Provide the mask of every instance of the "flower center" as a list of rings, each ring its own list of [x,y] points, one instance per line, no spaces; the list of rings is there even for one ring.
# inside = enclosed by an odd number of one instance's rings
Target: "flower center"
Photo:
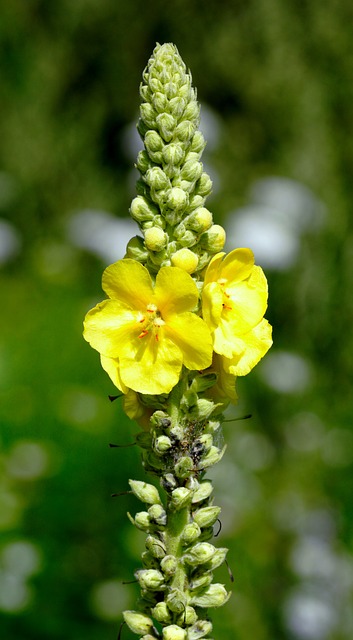
[[[227,284],[227,280],[223,278],[218,280],[218,285],[219,283],[222,289],[223,297],[223,299],[222,306],[225,311],[231,311],[233,307],[232,306],[232,302],[230,296],[227,292],[225,285]]]
[[[141,313],[138,321],[141,326],[141,332],[138,336],[139,338],[143,338],[149,334],[150,330],[152,330],[154,334],[156,341],[160,340],[159,339],[158,332],[161,326],[163,326],[165,323],[161,316],[160,312],[155,304],[152,303],[147,305],[145,313]]]

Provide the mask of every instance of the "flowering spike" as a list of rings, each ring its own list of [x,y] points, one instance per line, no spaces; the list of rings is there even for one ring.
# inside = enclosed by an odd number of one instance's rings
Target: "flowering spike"
[[[123,409],[130,419],[137,421],[143,430],[134,439],[141,449],[144,471],[158,478],[161,489],[144,481],[129,480],[131,491],[146,507],[128,519],[146,535],[141,567],[134,575],[141,588],[140,611],[124,611],[124,620],[131,630],[145,640],[195,640],[206,637],[213,630],[206,609],[222,606],[230,596],[224,586],[213,582],[213,571],[226,561],[227,548],[217,548],[208,541],[215,535],[212,527],[219,518],[220,508],[213,505],[213,483],[204,478],[206,470],[221,460],[226,447],[220,445],[224,408],[237,401],[235,386],[237,375],[247,375],[271,347],[271,328],[264,316],[267,304],[267,282],[250,249],[236,249],[227,256],[222,252],[225,240],[225,230],[213,221],[213,215],[204,204],[213,187],[201,161],[205,140],[199,129],[200,109],[189,73],[174,44],[156,45],[144,73],[140,89],[141,102],[138,128],[144,147],[138,154],[136,165],[140,175],[129,212],[139,226],[140,233],[128,242],[125,258],[106,268],[102,282],[107,298],[86,314],[84,337],[100,354],[102,366],[123,396]],[[155,621],[161,626],[161,633],[154,626]]]

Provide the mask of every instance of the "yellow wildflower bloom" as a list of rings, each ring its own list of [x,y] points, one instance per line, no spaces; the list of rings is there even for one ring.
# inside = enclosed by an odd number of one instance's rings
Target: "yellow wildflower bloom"
[[[223,367],[228,373],[238,376],[246,375],[259,361],[265,354],[272,344],[271,333],[271,326],[263,317],[267,307],[267,280],[261,268],[254,265],[254,257],[251,250],[243,248],[234,250],[225,257],[225,253],[218,253],[212,259],[206,271],[202,297],[203,301],[203,316],[212,333],[214,345],[214,351],[223,357]]]
[[[124,392],[129,389],[145,394],[158,394],[169,393],[177,383],[183,365],[189,369],[204,369],[210,365],[212,358],[212,339],[206,323],[192,311],[196,307],[198,300],[198,290],[190,275],[178,267],[162,267],[157,274],[154,287],[149,271],[142,265],[131,259],[123,259],[111,265],[104,271],[102,283],[103,289],[109,297],[87,313],[84,325],[84,338],[102,355],[102,366],[108,373],[116,386]]]

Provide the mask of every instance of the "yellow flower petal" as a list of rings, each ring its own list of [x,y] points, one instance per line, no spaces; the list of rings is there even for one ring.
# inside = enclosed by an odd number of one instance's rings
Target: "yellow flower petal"
[[[243,376],[248,374],[251,370],[262,358],[268,351],[272,344],[272,328],[265,318],[258,325],[242,337],[244,346],[242,353],[228,360],[226,358],[222,361],[227,372],[237,376]]]
[[[234,250],[227,255],[224,259],[221,266],[221,277],[231,282],[233,281],[238,282],[247,278],[250,274],[254,265],[254,254],[249,248],[240,248]]]
[[[202,296],[203,306],[203,317],[212,332],[217,327],[220,322],[223,309],[223,291],[221,286],[216,282],[210,282],[203,290]]]
[[[119,359],[117,358],[109,358],[105,356],[101,355],[101,363],[102,367],[108,374],[115,386],[121,391],[125,394],[128,392],[128,388],[126,386],[122,381],[120,376]]]
[[[204,281],[204,285],[206,285],[210,282],[217,281],[220,276],[220,270],[223,256],[227,255],[223,252],[220,252],[213,256],[206,270]]]
[[[232,324],[233,331],[237,333],[242,333],[247,331],[259,323],[263,316],[266,310],[268,293],[266,279],[261,268],[254,266],[250,276],[245,280],[225,287],[226,292],[229,297],[229,311],[226,304],[223,317]]]
[[[183,355],[183,361],[186,367],[192,370],[201,370],[209,367],[212,361],[212,340],[211,335],[206,323],[192,312],[186,312],[182,314],[176,314],[168,319],[168,323],[165,328],[165,334],[171,337],[174,343],[177,344]]]
[[[155,294],[156,304],[161,311],[162,315],[165,320],[171,315],[176,313],[178,314],[186,311],[190,311],[197,305],[199,294],[195,283],[190,275],[185,271],[177,267],[162,267],[159,271],[156,277]]]
[[[157,341],[152,333],[147,335],[141,339],[131,340],[126,345],[119,359],[121,379],[126,386],[134,390],[143,394],[160,394],[169,393],[173,387],[177,384],[181,370],[182,364],[182,354],[178,346],[171,341],[164,333],[162,327],[160,333],[160,339]]]
[[[138,321],[137,312],[125,308],[117,300],[104,300],[86,314],[84,325],[84,337],[90,344],[95,349],[103,355],[114,358],[119,356],[121,345],[124,345],[130,338],[131,334],[138,332]]]
[[[103,289],[110,298],[118,300],[128,305],[132,308],[145,307],[147,304],[152,302],[153,296],[153,290],[151,277],[147,269],[142,265],[136,261],[131,259],[123,259],[107,267],[103,273],[102,284]]]
[[[123,399],[123,406],[124,410],[128,417],[132,420],[136,420],[144,429],[148,429],[150,425],[150,418],[154,410],[143,405],[139,398],[138,394],[134,390],[129,389],[127,393]]]

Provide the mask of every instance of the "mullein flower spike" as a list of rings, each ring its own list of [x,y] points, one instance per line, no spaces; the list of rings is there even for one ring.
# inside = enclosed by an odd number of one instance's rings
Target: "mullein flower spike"
[[[138,127],[144,146],[135,163],[141,176],[129,211],[142,233],[128,242],[125,258],[108,267],[103,274],[103,288],[108,297],[86,314],[83,337],[100,353],[102,366],[123,396],[123,407],[127,415],[138,422],[144,430],[136,436],[136,443],[141,447],[144,470],[159,479],[161,491],[153,484],[129,480],[132,492],[146,508],[129,517],[132,523],[147,534],[146,549],[142,554],[143,567],[134,573],[142,591],[138,611],[124,611],[124,620],[132,632],[144,639],[191,640],[207,637],[212,630],[208,609],[223,606],[230,596],[224,585],[213,582],[213,571],[225,561],[227,549],[214,547],[209,541],[214,536],[213,527],[220,515],[220,508],[213,505],[213,484],[204,478],[206,470],[222,458],[225,448],[219,448],[222,413],[229,403],[237,403],[236,376],[246,375],[259,361],[271,346],[271,327],[263,317],[267,307],[267,282],[250,249],[236,249],[226,256],[222,251],[225,241],[225,230],[213,221],[212,213],[204,206],[213,184],[200,161],[206,142],[198,129],[200,112],[190,75],[174,44],[157,45],[144,72],[140,89],[141,103]],[[162,632],[156,631],[155,622],[162,626]]]

